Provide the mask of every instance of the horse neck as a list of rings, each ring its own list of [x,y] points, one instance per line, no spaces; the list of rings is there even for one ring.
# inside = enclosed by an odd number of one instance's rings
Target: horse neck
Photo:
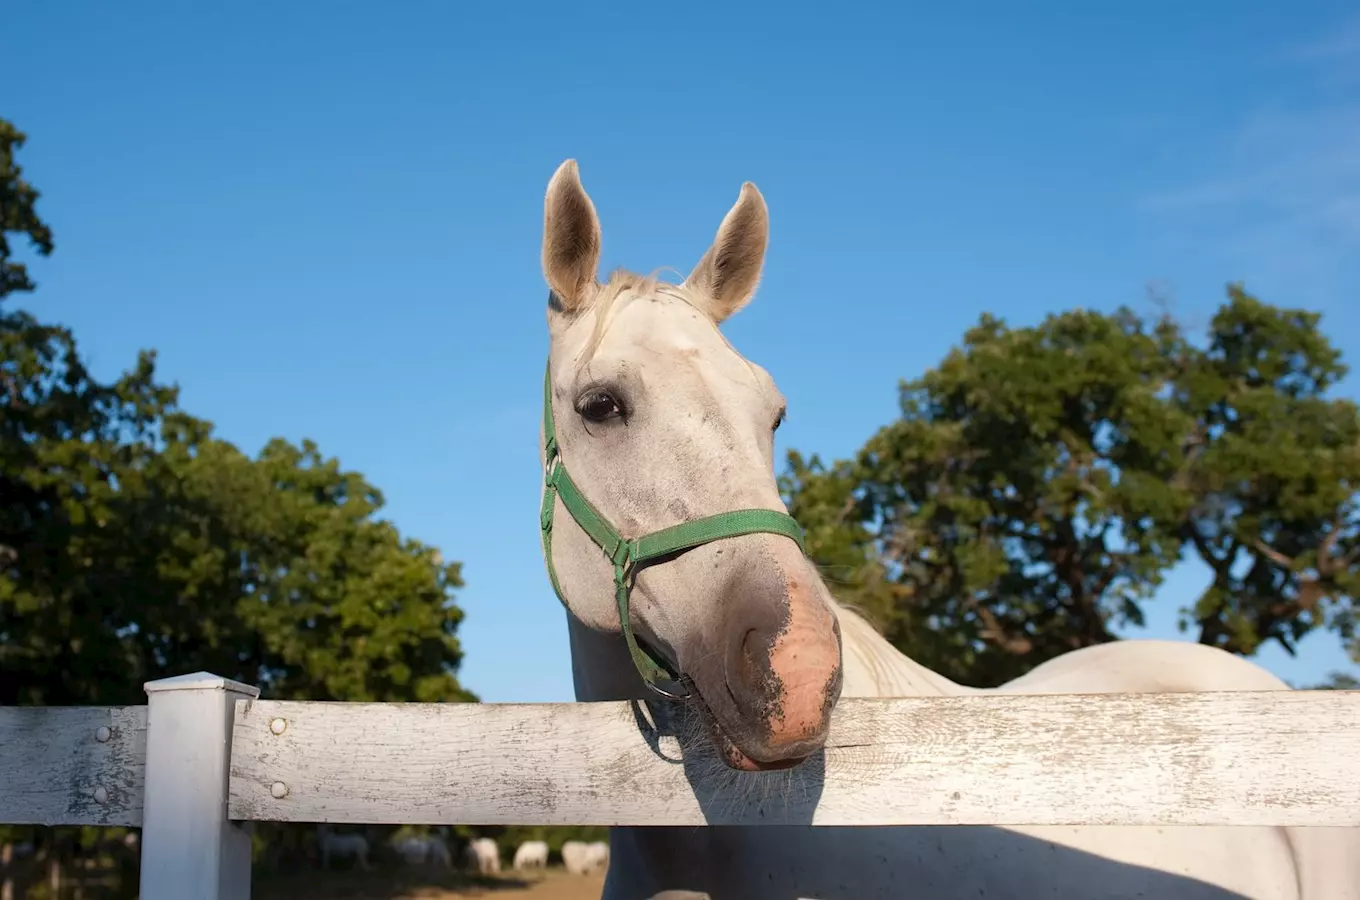
[[[648,692],[634,665],[620,634],[599,632],[584,625],[567,611],[567,616],[574,687],[577,701],[586,702],[647,699]]]

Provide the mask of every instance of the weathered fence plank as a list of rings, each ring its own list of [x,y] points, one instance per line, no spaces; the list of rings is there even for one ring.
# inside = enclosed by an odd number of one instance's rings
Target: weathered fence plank
[[[674,738],[647,736],[648,724],[629,703],[519,705],[395,704],[254,701],[237,703],[229,798],[229,814],[236,819],[377,823],[669,825],[810,823],[824,825],[992,824],[1192,824],[1360,826],[1360,692],[1299,691],[1202,694],[1011,695],[841,701],[825,755],[791,771],[753,776],[724,769],[708,754],[695,753],[682,763]]]
[[[13,824],[141,826],[142,821],[146,724],[146,707],[0,707],[0,822]]]

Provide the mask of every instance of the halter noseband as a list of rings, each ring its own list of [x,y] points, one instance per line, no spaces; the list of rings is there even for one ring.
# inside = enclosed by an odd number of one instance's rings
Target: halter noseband
[[[543,550],[550,580],[558,599],[566,606],[552,560],[552,533],[555,503],[558,498],[580,527],[600,547],[613,566],[616,601],[622,632],[632,660],[647,687],[670,699],[686,699],[689,691],[677,692],[681,677],[661,655],[639,644],[630,623],[629,600],[632,577],[640,564],[720,539],[755,533],[773,533],[792,538],[805,553],[802,529],[790,515],[767,509],[745,509],[726,512],[686,522],[631,539],[624,539],[580,492],[565,469],[556,440],[551,392],[551,368],[545,373],[544,402],[545,484],[540,516]]]

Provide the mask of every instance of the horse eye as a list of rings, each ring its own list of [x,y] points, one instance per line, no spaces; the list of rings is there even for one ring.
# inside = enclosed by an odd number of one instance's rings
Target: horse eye
[[[772,431],[776,431],[782,425],[786,418],[787,408],[781,408],[775,421],[772,427]]]
[[[615,398],[605,391],[596,391],[588,394],[579,401],[577,411],[585,418],[593,422],[603,422],[611,418],[622,416],[622,408]]]

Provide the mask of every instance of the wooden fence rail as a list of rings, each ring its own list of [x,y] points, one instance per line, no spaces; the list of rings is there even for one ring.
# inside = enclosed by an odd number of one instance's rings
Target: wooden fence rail
[[[201,673],[147,684],[148,706],[117,708],[0,708],[0,823],[129,825],[142,827],[142,900],[245,900],[250,893],[249,821],[419,824],[670,825],[1181,824],[1360,826],[1360,691],[1089,695],[1008,695],[842,701],[825,752],[794,770],[755,776],[727,771],[703,748],[681,755],[676,737],[654,728],[648,709],[636,704],[374,704],[264,701],[247,685]]]
[[[515,705],[240,702],[236,711],[229,810],[234,819],[430,824],[449,823],[552,825],[736,825],[1103,824],[1360,825],[1360,691],[1201,694],[978,696],[920,699],[846,700],[837,708],[826,752],[791,771],[753,776],[729,771],[707,755],[685,764],[673,740],[650,740],[628,703]]]
[[[0,707],[0,824],[141,826],[145,766],[147,706],[130,707]]]

